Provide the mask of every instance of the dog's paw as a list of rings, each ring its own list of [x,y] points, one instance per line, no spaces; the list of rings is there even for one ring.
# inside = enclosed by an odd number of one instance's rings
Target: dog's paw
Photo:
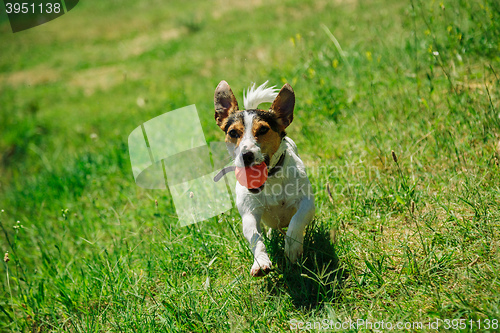
[[[302,255],[303,251],[303,247],[302,242],[289,238],[288,237],[285,241],[285,253],[290,262],[293,263],[297,262],[298,258]]]
[[[257,258],[255,258],[254,263],[252,266],[250,274],[254,277],[258,277],[267,275],[270,272],[272,263],[271,262],[267,255],[268,254],[262,254]]]

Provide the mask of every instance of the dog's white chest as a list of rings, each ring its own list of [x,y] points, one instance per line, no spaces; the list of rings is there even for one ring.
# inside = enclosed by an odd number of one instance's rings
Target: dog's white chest
[[[276,174],[269,178],[261,192],[256,194],[237,183],[236,188],[237,206],[241,214],[261,212],[263,221],[269,226],[273,228],[285,227],[298,209],[300,203],[304,198],[313,197],[311,185],[307,177],[303,163],[298,156],[296,152],[296,147],[292,140],[288,138],[287,143],[286,156],[282,168]]]

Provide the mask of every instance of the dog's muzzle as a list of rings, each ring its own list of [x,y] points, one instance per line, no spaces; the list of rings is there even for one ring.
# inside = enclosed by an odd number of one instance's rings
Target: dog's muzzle
[[[286,152],[284,152],[278,161],[275,166],[268,171],[268,177],[270,177],[274,175],[283,168],[283,164],[285,159]],[[222,169],[216,174],[214,178],[214,182],[218,182],[224,176],[228,173],[236,170],[236,166],[227,166]],[[265,182],[261,187],[253,189],[249,189],[249,191],[255,194],[257,194],[261,192],[265,185]]]

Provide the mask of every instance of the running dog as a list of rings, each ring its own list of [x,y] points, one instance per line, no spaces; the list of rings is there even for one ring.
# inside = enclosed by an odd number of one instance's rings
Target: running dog
[[[312,221],[315,211],[314,198],[311,185],[306,173],[304,164],[297,153],[297,146],[286,134],[285,130],[292,122],[295,103],[295,94],[290,84],[285,84],[278,93],[274,87],[266,87],[267,82],[255,89],[255,84],[249,88],[244,96],[244,110],[239,110],[237,101],[227,81],[221,81],[217,87],[214,94],[215,120],[217,124],[225,133],[225,141],[237,167],[245,168],[266,163],[267,169],[267,179],[263,185],[257,188],[248,188],[237,182],[235,191],[237,207],[242,218],[243,234],[250,244],[254,257],[254,261],[250,272],[253,277],[266,275],[272,267],[262,237],[260,224],[261,220],[271,228],[280,230],[288,226],[285,242],[285,253],[290,262],[295,263],[302,254],[305,227]],[[261,103],[272,103],[269,110],[257,109]]]

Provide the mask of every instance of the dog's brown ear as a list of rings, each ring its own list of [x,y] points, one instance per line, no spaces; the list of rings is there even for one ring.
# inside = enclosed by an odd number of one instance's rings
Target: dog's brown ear
[[[217,124],[220,128],[224,130],[225,119],[232,113],[238,110],[238,104],[236,99],[230,87],[226,81],[222,80],[218,85],[215,91],[214,97],[215,117]]]
[[[294,92],[291,86],[287,82],[281,89],[277,96],[273,102],[270,110],[276,114],[278,120],[278,124],[282,127],[282,130],[289,126],[293,119],[293,113],[295,102],[295,97]]]

